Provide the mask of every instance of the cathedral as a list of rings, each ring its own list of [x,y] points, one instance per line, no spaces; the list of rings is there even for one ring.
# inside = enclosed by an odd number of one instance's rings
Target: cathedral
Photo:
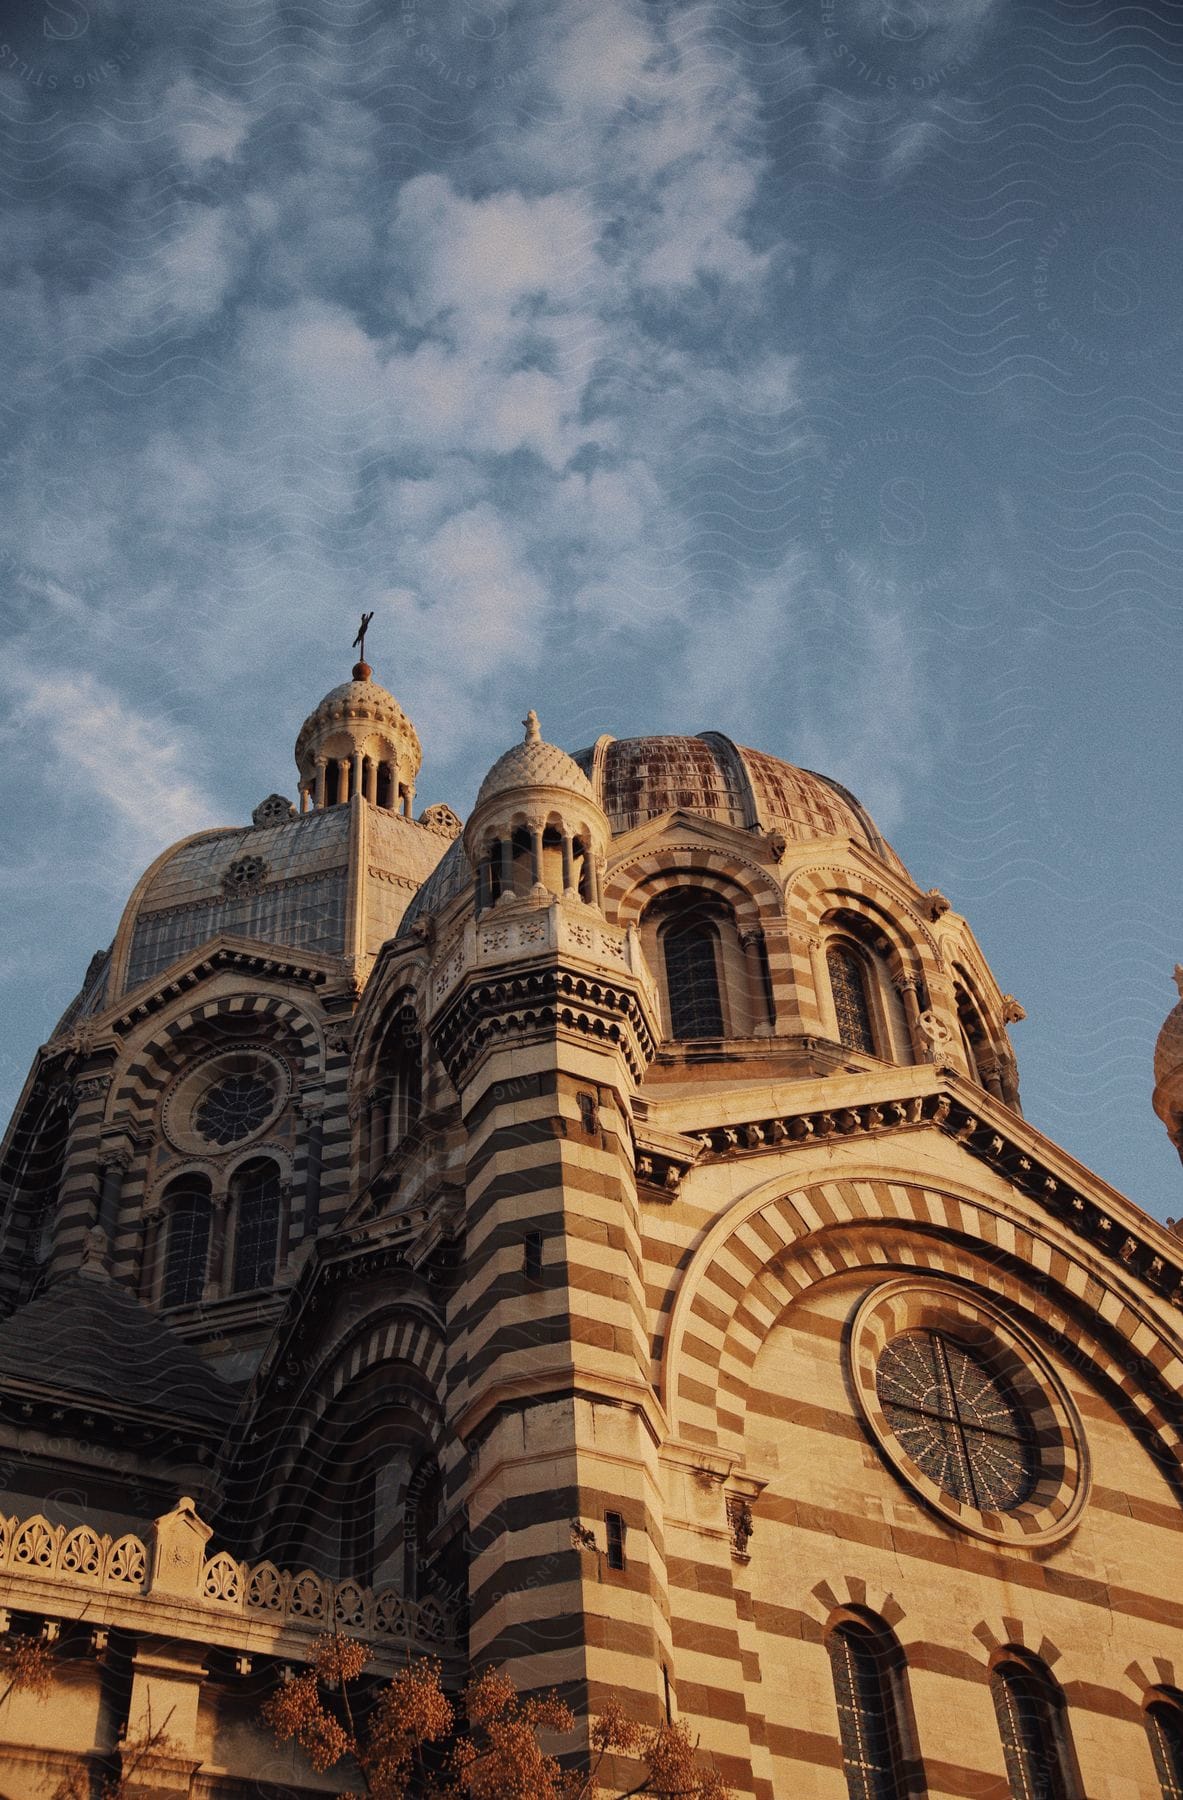
[[[0,1696],[0,1800],[48,1800],[63,1777],[167,1726],[167,1742],[136,1767],[136,1792],[181,1800],[294,1800],[347,1787],[265,1729],[259,1707],[333,1629],[370,1645],[379,1675],[430,1653],[457,1688],[473,1665],[567,1697],[583,1731],[611,1695],[642,1721],[681,1720],[741,1800],[1181,1800],[1183,1771],[1183,1242],[1024,1121],[1009,1029],[1024,1018],[948,898],[918,885],[858,800],[837,782],[716,734],[599,740],[570,755],[545,738],[536,715],[485,776],[466,822],[444,804],[414,811],[421,744],[408,716],[364,660],[310,712],[296,736],[297,800],[269,794],[246,823],[194,834],[163,852],[134,885],[117,930],[30,1071],[4,1143],[0,1205],[0,1629],[52,1647],[52,1690]],[[1183,1146],[1183,1001],[1158,1044],[1154,1107]]]

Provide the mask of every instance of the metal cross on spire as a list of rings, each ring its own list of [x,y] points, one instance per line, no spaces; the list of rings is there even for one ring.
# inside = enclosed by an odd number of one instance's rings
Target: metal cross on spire
[[[352,647],[359,650],[359,661],[365,661],[365,637],[370,624],[374,616],[373,610],[362,614],[360,627]]]

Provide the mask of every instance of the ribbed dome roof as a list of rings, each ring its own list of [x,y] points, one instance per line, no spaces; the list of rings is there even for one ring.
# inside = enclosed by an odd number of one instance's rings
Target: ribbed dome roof
[[[902,865],[856,797],[834,780],[764,753],[737,745],[720,733],[706,732],[698,736],[647,737],[621,740],[604,737],[593,747],[576,753],[576,760],[588,776],[615,834],[675,809],[697,814],[740,828],[780,832],[791,843],[833,836],[853,838],[898,871]]]
[[[477,796],[474,812],[494,796],[526,787],[541,786],[558,787],[595,803],[594,791],[586,776],[573,758],[559,747],[542,740],[536,714],[532,710],[527,716],[525,741],[514,746],[497,760],[485,776]]]
[[[413,743],[416,753],[420,750],[418,738],[413,726],[393,695],[373,678],[368,663],[354,665],[353,678],[332,688],[305,719],[297,738],[295,754],[298,764],[311,743],[321,737],[335,725],[356,721],[367,721],[389,727]]]

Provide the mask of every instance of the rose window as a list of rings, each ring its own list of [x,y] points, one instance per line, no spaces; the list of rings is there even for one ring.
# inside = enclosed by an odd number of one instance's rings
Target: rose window
[[[876,1373],[876,1389],[885,1420],[911,1461],[951,1498],[983,1511],[1006,1512],[1022,1505],[1031,1494],[1039,1474],[1039,1462],[1031,1428],[1008,1386],[991,1370],[989,1361],[942,1331],[911,1331],[890,1341],[882,1351]]]
[[[224,890],[229,894],[251,892],[260,885],[266,875],[266,866],[262,858],[256,855],[251,855],[236,860],[229,865],[223,879]]]
[[[248,1072],[228,1075],[207,1091],[193,1114],[194,1127],[203,1138],[220,1145],[236,1142],[257,1130],[265,1121],[273,1109],[274,1097],[270,1083],[259,1073]]]

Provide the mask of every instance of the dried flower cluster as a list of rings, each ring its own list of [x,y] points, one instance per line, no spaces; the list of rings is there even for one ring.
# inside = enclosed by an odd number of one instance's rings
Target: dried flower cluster
[[[20,1634],[0,1639],[0,1705],[13,1692],[28,1691],[42,1698],[49,1693],[52,1685],[53,1652],[49,1644],[42,1639]]]
[[[263,1716],[279,1741],[296,1741],[319,1773],[351,1758],[369,1800],[481,1800],[609,1800],[599,1778],[608,1759],[619,1756],[638,1766],[636,1784],[614,1791],[619,1800],[729,1800],[729,1792],[717,1774],[700,1766],[695,1745],[681,1724],[644,1728],[611,1702],[593,1725],[591,1768],[585,1772],[566,1771],[541,1745],[540,1734],[568,1734],[576,1724],[570,1708],[553,1694],[522,1699],[507,1676],[490,1670],[470,1682],[464,1697],[465,1728],[461,1729],[452,1703],[443,1691],[440,1664],[428,1658],[413,1662],[362,1706],[362,1697],[351,1690],[371,1658],[368,1649],[352,1640],[329,1635],[319,1640],[311,1668],[286,1682],[264,1706]]]

